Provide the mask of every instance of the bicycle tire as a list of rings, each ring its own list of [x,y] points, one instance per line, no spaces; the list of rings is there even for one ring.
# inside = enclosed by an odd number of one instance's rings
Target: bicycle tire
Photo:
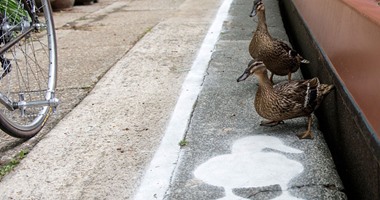
[[[30,138],[36,135],[42,129],[57,103],[32,105],[29,102],[48,102],[55,101],[55,93],[57,78],[57,55],[56,38],[53,18],[51,6],[49,0],[41,0],[41,5],[38,7],[34,7],[35,3],[34,0],[2,0],[3,3],[17,3],[18,9],[12,11],[8,9],[1,11],[0,16],[2,25],[0,32],[0,43],[2,47],[19,37],[21,38],[0,55],[0,94],[8,100],[12,102],[13,110],[0,105],[0,128],[6,133],[14,137],[21,138]],[[8,27],[22,27],[18,31],[14,28]],[[27,32],[31,26],[33,30]],[[8,28],[3,28],[6,24]]]

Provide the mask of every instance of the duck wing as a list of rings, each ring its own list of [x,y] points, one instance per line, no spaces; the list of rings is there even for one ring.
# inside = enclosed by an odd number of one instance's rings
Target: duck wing
[[[284,82],[277,84],[273,87],[275,93],[280,97],[279,101],[282,102],[281,108],[283,106],[284,111],[295,112],[300,111],[312,112],[319,102],[318,87],[320,84],[318,78],[314,78],[309,80],[299,80],[288,82]]]
[[[273,41],[273,43],[276,49],[282,49],[282,51],[284,54],[288,54],[289,57],[293,59],[299,58],[297,59],[299,59],[301,63],[309,63],[309,61],[303,58],[298,52],[291,48],[288,44],[283,41],[276,38],[274,38]]]

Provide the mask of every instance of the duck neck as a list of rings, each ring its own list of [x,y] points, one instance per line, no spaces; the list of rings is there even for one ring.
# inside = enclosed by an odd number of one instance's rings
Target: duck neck
[[[269,79],[268,76],[267,71],[262,72],[264,73],[260,73],[256,75],[259,81],[259,87],[265,91],[272,91],[273,87],[273,85]]]
[[[259,31],[269,35],[269,34],[266,22],[265,12],[264,10],[260,10],[260,12],[259,10],[257,14],[258,16],[258,22],[257,31]]]

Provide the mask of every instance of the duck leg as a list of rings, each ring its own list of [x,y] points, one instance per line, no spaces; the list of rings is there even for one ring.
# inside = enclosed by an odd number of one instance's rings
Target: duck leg
[[[285,122],[283,121],[276,121],[271,120],[267,121],[261,121],[260,126],[272,127],[278,125],[278,124],[282,124]]]
[[[313,135],[311,131],[312,120],[312,116],[310,116],[312,115],[308,116],[308,127],[306,131],[302,133],[296,135],[300,138],[298,139],[313,139]]]
[[[292,74],[290,71],[288,74],[288,82],[291,82],[291,78]]]
[[[274,84],[273,79],[274,74],[275,73],[271,72],[270,80],[272,84]]]

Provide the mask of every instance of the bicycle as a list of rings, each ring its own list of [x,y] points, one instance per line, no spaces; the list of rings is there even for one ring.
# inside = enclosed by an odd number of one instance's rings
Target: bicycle
[[[0,0],[0,89],[0,128],[6,133],[14,137],[21,138],[30,138],[36,135],[40,131],[51,114],[55,110],[59,103],[55,93],[57,78],[57,52],[55,31],[50,0],[41,0],[40,5],[37,6],[35,0]]]

